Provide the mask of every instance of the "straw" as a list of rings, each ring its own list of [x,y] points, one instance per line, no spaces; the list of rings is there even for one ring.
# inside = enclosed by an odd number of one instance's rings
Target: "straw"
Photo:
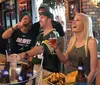
[[[44,57],[42,57],[40,68],[40,74],[39,78],[38,85],[42,85],[42,80],[43,68],[43,63]]]
[[[8,61],[8,54],[7,50],[5,50],[6,54],[6,61]]]

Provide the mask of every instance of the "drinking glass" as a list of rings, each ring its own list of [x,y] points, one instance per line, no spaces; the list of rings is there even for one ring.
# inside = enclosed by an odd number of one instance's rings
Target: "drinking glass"
[[[55,34],[50,34],[49,41],[49,43],[53,46],[57,47],[57,38]],[[53,48],[52,54],[56,54],[55,53]]]

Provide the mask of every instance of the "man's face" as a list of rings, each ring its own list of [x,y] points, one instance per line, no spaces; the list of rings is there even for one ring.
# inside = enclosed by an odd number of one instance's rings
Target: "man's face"
[[[22,18],[21,22],[23,25],[24,26],[29,26],[31,22],[31,20],[29,16],[27,15],[26,15]]]
[[[39,19],[40,23],[40,28],[45,28],[47,25],[49,21],[49,18],[43,15],[40,15]]]

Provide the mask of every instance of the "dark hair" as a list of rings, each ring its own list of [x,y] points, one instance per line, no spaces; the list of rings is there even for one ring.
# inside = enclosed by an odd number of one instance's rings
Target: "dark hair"
[[[27,11],[23,11],[22,14],[22,18],[26,15],[30,17],[31,19],[31,14]]]
[[[42,7],[45,11],[46,12],[50,12],[50,11],[49,7],[45,4],[41,4],[38,10],[40,10]]]
[[[41,11],[40,16],[42,15],[46,16],[51,19],[53,20],[53,14],[49,12],[42,12]]]

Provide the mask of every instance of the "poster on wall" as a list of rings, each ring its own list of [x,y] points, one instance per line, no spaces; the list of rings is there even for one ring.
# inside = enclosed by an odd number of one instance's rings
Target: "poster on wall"
[[[71,21],[72,21],[74,17],[76,14],[76,13],[80,13],[81,11],[81,0],[69,0],[68,3],[68,20]]]

